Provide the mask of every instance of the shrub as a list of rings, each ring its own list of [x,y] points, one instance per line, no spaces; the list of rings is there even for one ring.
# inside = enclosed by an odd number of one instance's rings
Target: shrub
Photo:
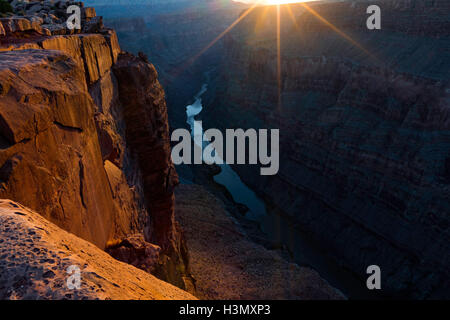
[[[11,5],[5,0],[0,0],[0,13],[4,13],[13,12],[13,9]]]

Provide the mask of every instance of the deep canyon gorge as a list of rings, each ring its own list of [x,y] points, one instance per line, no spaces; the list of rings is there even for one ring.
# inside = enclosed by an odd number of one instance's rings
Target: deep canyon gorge
[[[448,295],[448,236],[449,202],[448,173],[449,151],[449,114],[448,3],[443,1],[373,1],[383,9],[383,28],[377,32],[365,28],[365,2],[341,2],[333,4],[298,5],[281,11],[281,70],[280,89],[277,82],[276,11],[262,8],[253,11],[224,40],[224,58],[216,77],[204,99],[205,108],[203,120],[214,128],[240,127],[245,128],[279,128],[281,134],[280,173],[272,178],[258,175],[257,168],[234,166],[243,181],[267,202],[270,209],[321,246],[326,254],[346,269],[363,279],[368,265],[378,264],[389,280],[384,283],[384,292],[393,297],[431,298]],[[278,237],[288,238],[283,228]],[[293,243],[292,251],[299,251]]]
[[[248,4],[220,0],[122,1],[89,0],[81,2],[47,1],[10,1],[16,12],[0,17],[0,200],[0,252],[0,299],[352,299],[449,299],[450,127],[450,25],[448,0],[378,0],[369,2],[382,8],[382,30],[366,29],[367,1],[327,1],[251,8]],[[174,165],[171,158],[171,133],[180,127],[192,131],[194,119],[202,121],[204,129],[280,129],[280,169],[275,176],[262,176],[259,165]],[[65,287],[66,269],[72,265],[80,266],[84,281],[81,291],[72,291]],[[384,287],[379,292],[366,290],[367,266],[380,265]],[[82,6],[82,30],[69,30],[64,22],[69,4]]]

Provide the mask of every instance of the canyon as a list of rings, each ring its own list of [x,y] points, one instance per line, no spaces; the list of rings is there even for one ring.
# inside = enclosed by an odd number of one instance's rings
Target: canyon
[[[206,191],[198,186],[181,186],[174,198],[179,178],[170,156],[169,119],[166,95],[155,67],[145,53],[132,54],[121,49],[116,31],[105,26],[93,7],[86,7],[80,1],[10,1],[16,12],[0,17],[0,182],[0,267],[0,299],[196,299],[262,298],[281,299],[345,299],[344,295],[330,285],[315,270],[298,266],[285,260],[280,252],[255,244],[245,230],[238,225],[226,204],[207,192],[205,201],[201,201]],[[69,5],[80,5],[82,14],[82,30],[71,30],[65,25]],[[73,291],[65,285],[68,266],[77,265],[82,273],[82,290]],[[269,273],[275,279],[265,291],[259,289]],[[208,228],[194,218],[199,212],[208,220]],[[260,272],[258,266],[265,261],[271,262]],[[226,237],[220,237],[222,229],[232,232]],[[216,249],[207,245],[217,240]],[[216,207],[211,212],[210,203]],[[251,257],[248,250],[255,251]]]
[[[205,128],[263,128],[280,130],[280,173],[275,176],[259,176],[257,167],[232,166],[242,180],[266,202],[273,225],[288,221],[289,229],[283,229],[274,237],[289,245],[292,252],[302,253],[290,239],[297,231],[306,236],[334,263],[360,280],[363,288],[367,265],[377,264],[382,269],[385,298],[429,298],[448,297],[449,221],[449,97],[449,4],[445,1],[371,1],[382,9],[382,30],[368,30],[365,24],[367,3],[363,1],[299,4],[280,7],[281,68],[278,82],[276,7],[256,8],[224,38],[223,62],[212,75],[208,90],[203,97],[202,119]]]

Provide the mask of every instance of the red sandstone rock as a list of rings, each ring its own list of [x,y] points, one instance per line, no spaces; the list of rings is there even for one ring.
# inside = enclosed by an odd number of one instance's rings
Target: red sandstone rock
[[[109,159],[121,168],[126,146],[119,132],[120,120],[117,88],[113,77],[107,68],[112,66],[111,49],[101,35],[85,35],[82,40],[77,36],[58,36],[45,39],[39,43],[25,43],[16,48],[16,52],[3,52],[0,64],[0,82],[2,90],[0,97],[0,116],[3,120],[1,127],[4,147],[0,152],[0,162],[2,170],[2,195],[22,202],[35,209],[60,226],[102,247],[110,239],[125,236],[130,233],[143,232],[149,223],[138,188],[129,185],[127,178],[123,176],[119,192],[112,190],[102,160]],[[93,86],[87,90],[86,79],[102,76]],[[29,47],[34,48],[59,49],[69,56],[56,51],[34,50],[22,50]],[[92,71],[92,76],[86,77],[85,69],[102,71]],[[82,51],[82,41],[89,50]],[[21,187],[26,178],[26,187]]]
[[[120,48],[115,31],[104,29],[101,34],[67,35],[25,40],[1,48],[5,70],[3,95],[0,99],[0,115],[5,119],[2,128],[7,151],[0,152],[0,162],[3,166],[3,195],[25,203],[65,229],[93,242],[102,248],[108,240],[122,238],[134,233],[140,233],[163,248],[162,262],[155,273],[184,288],[184,278],[188,275],[185,249],[181,235],[175,224],[173,217],[174,198],[173,187],[177,182],[176,172],[171,162],[166,108],[164,93],[158,82],[155,68],[139,59],[128,55],[130,71],[120,67],[121,74],[140,78],[139,82],[120,79],[121,89],[115,76],[110,69],[118,58]],[[18,70],[32,72],[31,81],[24,83],[9,76],[11,64]],[[40,177],[25,188],[17,188],[23,182],[22,167]],[[130,88],[138,98],[136,106],[130,107],[133,97],[126,92],[119,100],[119,92],[131,83],[137,87]],[[64,136],[48,141],[49,137],[39,135],[54,135],[53,130],[63,130]],[[35,129],[35,114],[39,114],[37,123],[45,122],[44,129]],[[26,105],[25,112],[17,113],[18,107],[11,108],[14,104]],[[128,122],[135,115],[145,122]],[[39,167],[48,175],[33,173]],[[45,50],[23,51],[28,48]],[[168,265],[175,266],[169,270],[164,267]],[[41,143],[37,146],[32,140],[37,140]],[[33,61],[35,54],[40,58]]]
[[[111,54],[111,49],[105,39],[102,35],[94,34],[96,35],[81,36],[82,45],[82,49],[87,70],[88,79],[88,83],[92,84],[104,76],[106,72],[110,70],[113,64]],[[100,59],[97,57],[101,57]]]
[[[146,300],[167,299],[187,300],[196,299],[192,295],[158,279],[148,273],[114,259],[94,245],[63,230],[45,219],[37,213],[17,203],[7,200],[0,200],[0,252],[3,256],[0,260],[0,299],[41,299],[72,299],[76,300],[83,299]],[[75,291],[66,286],[69,275],[67,271],[70,266],[77,266],[80,271],[80,288]]]
[[[90,19],[94,17],[96,17],[96,11],[94,7],[84,7],[82,10],[82,17],[89,20]]]
[[[158,81],[155,67],[142,59],[127,53],[120,55],[117,63],[114,67],[114,72],[118,80],[119,92],[120,99],[123,106],[123,113],[126,126],[126,139],[132,153],[136,155],[142,175],[145,197],[151,219],[151,230],[146,240],[156,244],[161,247],[167,261],[163,265],[170,266],[156,272],[164,279],[170,278],[170,283],[178,283],[181,287],[185,287],[188,273],[188,266],[187,255],[183,238],[175,223],[174,216],[174,186],[178,184],[178,178],[171,159],[168,120],[164,91]],[[174,272],[177,277],[172,277]],[[172,268],[172,272],[166,271]]]
[[[139,113],[145,120],[142,139],[150,138],[145,148],[137,148],[136,137],[125,132],[129,109],[123,110],[121,101],[131,102],[128,96],[120,97],[116,78],[111,69],[119,57],[120,47],[114,30],[103,28],[101,17],[95,17],[95,10],[84,10],[86,16],[91,18],[84,31],[98,34],[64,35],[72,32],[54,23],[48,26],[54,36],[50,37],[33,32],[46,27],[42,22],[18,18],[2,20],[1,27],[7,24],[6,36],[0,47],[0,195],[26,204],[59,226],[103,248],[108,240],[125,238],[131,234],[139,234],[146,239],[156,239],[164,249],[161,262],[157,267],[156,274],[184,287],[183,277],[188,276],[185,248],[173,217],[173,187],[177,182],[176,174],[170,159],[167,114],[163,91],[157,80],[154,68],[146,63],[137,75],[142,78],[133,89],[144,97],[133,112]]]

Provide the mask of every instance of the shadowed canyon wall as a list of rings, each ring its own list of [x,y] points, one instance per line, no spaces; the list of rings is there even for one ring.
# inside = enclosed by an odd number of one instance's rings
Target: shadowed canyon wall
[[[367,267],[375,263],[382,269],[384,292],[397,297],[427,298],[448,296],[450,164],[449,30],[448,1],[373,1],[382,8],[382,30],[369,31],[366,27],[366,1],[308,5],[332,24],[333,28],[301,5],[281,6],[281,76],[279,89],[277,78],[276,7],[256,9],[226,37],[223,67],[216,74],[204,97],[203,126],[218,128],[280,128],[280,173],[275,176],[264,177],[259,175],[259,167],[233,166],[244,181],[266,200],[271,211],[290,219],[294,227],[321,244],[325,251],[343,266],[365,281]]]

